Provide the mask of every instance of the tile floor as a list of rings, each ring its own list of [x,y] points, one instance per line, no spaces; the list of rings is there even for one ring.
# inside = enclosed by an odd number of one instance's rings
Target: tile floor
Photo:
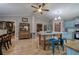
[[[9,49],[7,50],[9,51],[5,51],[3,52],[4,54],[5,55],[52,55],[52,50],[51,49],[47,50],[49,49],[44,50],[40,48],[38,48],[38,44],[36,40],[32,39],[24,39],[26,40],[21,40],[13,41],[12,44],[13,44],[11,48]],[[67,48],[65,46],[65,51],[63,53],[62,49],[58,50],[59,49],[55,49],[55,55],[61,55],[65,53]],[[4,50],[4,49],[3,48],[3,50]]]

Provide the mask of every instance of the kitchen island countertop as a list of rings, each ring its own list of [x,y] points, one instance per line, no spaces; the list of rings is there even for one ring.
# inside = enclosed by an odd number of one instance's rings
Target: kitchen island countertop
[[[70,41],[64,45],[66,46],[73,49],[74,50],[79,52],[79,40],[74,40]]]

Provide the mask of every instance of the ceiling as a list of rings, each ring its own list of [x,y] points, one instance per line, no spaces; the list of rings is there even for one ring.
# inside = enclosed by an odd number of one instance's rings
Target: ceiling
[[[66,20],[73,19],[75,17],[79,16],[79,4],[75,3],[69,3],[71,4],[65,3],[50,3],[46,4],[46,7],[44,7],[50,10],[49,12],[43,12],[45,13],[41,16],[49,17],[47,18],[52,19],[58,16],[61,16],[61,18]],[[0,6],[0,16],[27,16],[38,15],[33,13],[33,8],[30,6],[34,4],[33,3],[29,4],[30,3],[1,3]]]

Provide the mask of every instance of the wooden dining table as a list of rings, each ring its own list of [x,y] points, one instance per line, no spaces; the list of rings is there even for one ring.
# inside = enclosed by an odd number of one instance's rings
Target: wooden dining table
[[[52,37],[54,34],[54,36],[58,34],[58,33],[62,34],[64,32],[53,32],[49,33],[45,32],[40,32],[38,33],[39,39],[39,46],[43,48],[43,50],[46,50],[46,41],[47,41],[46,37],[49,36],[51,37],[47,39],[53,38]]]

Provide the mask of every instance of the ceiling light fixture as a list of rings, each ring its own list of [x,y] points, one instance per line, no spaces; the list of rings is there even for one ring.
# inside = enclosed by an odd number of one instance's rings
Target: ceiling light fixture
[[[61,20],[61,17],[59,16],[57,17],[55,17],[54,20]]]
[[[42,3],[34,5],[30,6],[32,7],[36,10],[33,11],[34,13],[39,12],[41,14],[43,14],[43,11],[49,11],[49,9],[45,8],[46,4],[45,3]]]
[[[41,8],[37,10],[39,11],[37,12],[42,12]]]
[[[59,19],[61,19],[60,15],[58,18]]]

